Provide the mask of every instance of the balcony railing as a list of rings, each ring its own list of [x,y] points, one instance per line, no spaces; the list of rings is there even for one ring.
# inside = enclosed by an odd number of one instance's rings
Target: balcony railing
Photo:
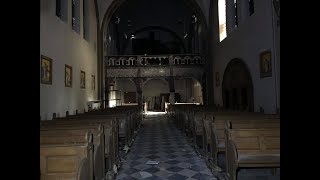
[[[105,61],[107,67],[125,67],[146,66],[171,66],[180,65],[178,66],[185,65],[204,65],[205,63],[204,59],[199,55],[197,54],[176,54],[174,55],[134,55],[110,56],[106,56]]]

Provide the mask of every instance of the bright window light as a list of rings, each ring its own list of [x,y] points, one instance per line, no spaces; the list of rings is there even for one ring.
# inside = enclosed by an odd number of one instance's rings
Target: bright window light
[[[220,42],[225,38],[227,37],[226,28],[226,0],[219,0],[218,3],[219,20],[219,36]]]

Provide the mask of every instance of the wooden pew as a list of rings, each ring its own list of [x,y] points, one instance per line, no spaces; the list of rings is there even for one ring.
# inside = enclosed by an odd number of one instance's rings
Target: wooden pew
[[[270,128],[268,129],[228,129],[228,137],[226,153],[227,163],[227,174],[230,178],[230,180],[237,180],[237,168],[249,168],[268,167],[275,168],[280,167],[280,128]]]
[[[209,160],[211,158],[212,146],[212,124],[214,123],[214,119],[212,114],[204,114],[203,119],[203,138],[203,152],[206,159]]]
[[[48,143],[43,140],[40,145],[40,179],[43,180],[93,180],[93,138],[91,132],[87,132],[81,136],[70,137],[63,142],[65,143],[53,143],[53,140],[47,139]]]
[[[119,167],[120,165],[120,160],[117,139],[118,141],[117,126],[117,122],[116,118],[112,116],[107,118],[104,116],[91,116],[89,117],[73,117],[70,119],[67,118],[58,120],[46,121],[42,121],[41,124],[41,128],[53,128],[56,126],[57,128],[64,129],[68,128],[71,129],[79,129],[82,125],[82,128],[87,128],[90,126],[96,126],[102,124],[104,128],[104,139],[105,145],[104,143],[105,148],[104,149],[106,161],[107,162],[106,166],[109,172],[113,170],[114,166]]]
[[[226,138],[225,129],[230,127],[231,126],[236,129],[243,128],[265,128],[280,127],[280,120],[278,119],[279,115],[266,115],[258,113],[231,113],[232,115],[229,114],[221,115],[214,116],[214,121],[212,125],[212,158],[214,165],[218,165],[217,161],[218,155],[218,153],[224,153],[226,150]]]
[[[110,157],[105,157],[105,138],[104,129],[102,125],[84,126],[73,125],[72,127],[69,127],[61,125],[60,126],[54,125],[56,126],[51,126],[43,127],[40,131],[40,144],[44,143],[49,144],[62,144],[69,141],[70,138],[74,139],[77,137],[81,137],[86,131],[90,130],[93,135],[93,151],[94,149],[93,156],[93,171],[95,179],[104,179],[106,172],[106,165],[105,163],[109,162],[107,165],[111,165]],[[104,159],[107,158],[107,160]]]
[[[140,127],[141,121],[142,120],[138,118],[142,118],[141,114],[138,110],[136,106],[124,106],[120,107],[105,109],[98,111],[90,112],[83,115],[88,115],[90,116],[95,115],[116,116],[118,120],[119,126],[119,136],[121,144],[121,147],[124,147],[125,145],[130,146],[137,133],[137,128]]]
[[[203,147],[203,130],[204,124],[203,126],[203,121],[205,114],[200,112],[199,113],[195,113],[193,117],[194,117],[193,123],[191,123],[192,128],[192,132],[194,141],[194,146],[197,148],[202,149]]]

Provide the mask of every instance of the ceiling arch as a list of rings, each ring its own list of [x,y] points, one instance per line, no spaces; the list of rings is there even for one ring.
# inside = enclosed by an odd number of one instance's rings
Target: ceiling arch
[[[96,0],[96,3],[99,16],[99,25],[101,29],[100,29],[101,31],[104,27],[105,23],[109,24],[108,23],[110,20],[112,15],[117,9],[121,4],[129,0]],[[208,17],[209,11],[209,6],[210,0],[183,0],[187,3],[186,4],[193,8],[195,11],[197,16],[202,17],[200,18],[204,21],[203,23],[206,29],[209,19],[209,15]]]

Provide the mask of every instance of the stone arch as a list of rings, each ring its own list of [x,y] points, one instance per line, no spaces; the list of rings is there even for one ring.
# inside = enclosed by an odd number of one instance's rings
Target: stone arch
[[[198,78],[193,76],[185,76],[183,77],[179,77],[175,78],[174,85],[176,94],[177,93],[179,93],[179,91],[181,84],[178,82],[181,81],[189,79],[190,80],[189,82],[191,87],[190,88],[190,92],[184,92],[187,94],[179,94],[179,97],[176,98],[178,99],[174,99],[178,102],[189,103],[195,103],[204,104],[204,96],[203,87],[204,85],[202,80]]]
[[[95,0],[96,8],[97,12],[96,13],[96,17],[102,20],[97,23],[98,29],[97,40],[98,68],[98,85],[99,87],[98,92],[99,96],[103,99],[107,98],[103,92],[103,88],[107,88],[106,87],[104,83],[105,78],[104,74],[105,74],[104,66],[103,37],[103,33],[107,27],[106,25],[108,25],[111,20],[113,15],[117,10],[120,6],[128,0],[112,0],[112,1],[108,7],[107,10],[99,13],[98,3],[97,0]],[[202,54],[207,54],[208,49],[206,48],[207,40],[207,39],[203,37],[207,35],[208,29],[208,22],[207,22],[204,10],[201,8],[199,2],[196,0],[185,0],[186,5],[191,9],[198,18],[197,19],[202,30],[202,43],[204,48],[203,49],[204,53]]]
[[[136,96],[137,90],[136,85],[134,81],[130,78],[110,78],[110,81],[113,81],[113,83],[107,83],[109,84],[108,91],[109,93],[108,98],[108,103],[109,107],[111,107],[129,104],[133,103],[137,103],[137,94]]]
[[[148,110],[156,110],[165,111],[165,102],[169,102],[170,90],[169,82],[163,78],[148,78],[147,80],[143,82],[142,88],[143,102],[147,104],[146,105]]]
[[[103,32],[106,23],[108,24],[112,17],[112,16],[120,6],[128,0],[113,0],[112,2],[104,14],[102,15],[103,17],[100,31]],[[204,33],[206,33],[207,28],[207,24],[205,16],[203,11],[199,5],[196,0],[187,0],[185,1],[188,7],[189,6],[195,13],[197,17],[199,17],[198,21],[199,21],[204,30]]]

